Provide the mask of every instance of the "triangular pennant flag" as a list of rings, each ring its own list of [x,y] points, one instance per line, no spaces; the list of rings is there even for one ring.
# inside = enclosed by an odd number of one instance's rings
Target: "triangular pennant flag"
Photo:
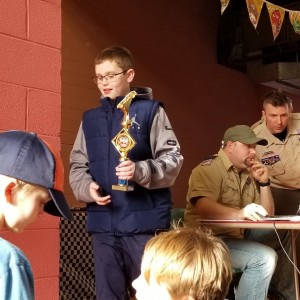
[[[293,27],[295,32],[298,34],[300,34],[300,12],[298,11],[290,11],[289,14],[289,18],[291,23]]]
[[[230,1],[231,0],[220,0],[221,2],[221,16],[223,14],[228,5]]]
[[[268,3],[266,3],[269,14],[271,24],[272,28],[273,36],[274,40],[276,39],[280,32],[282,24],[284,20],[285,10],[282,8],[278,6]]]
[[[249,16],[250,20],[254,27],[256,29],[259,19],[264,2],[263,0],[246,0]]]

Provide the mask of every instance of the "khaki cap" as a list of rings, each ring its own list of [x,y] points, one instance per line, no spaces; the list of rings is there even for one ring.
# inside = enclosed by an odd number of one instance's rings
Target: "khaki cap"
[[[225,144],[229,141],[235,142],[236,141],[248,145],[256,144],[266,146],[268,143],[268,141],[255,135],[254,131],[248,126],[246,125],[237,125],[227,129],[224,135],[223,140]]]

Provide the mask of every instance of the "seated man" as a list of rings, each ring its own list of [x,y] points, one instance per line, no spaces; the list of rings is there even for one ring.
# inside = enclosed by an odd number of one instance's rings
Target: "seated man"
[[[36,218],[43,210],[52,215],[65,217],[67,219],[72,219],[72,214],[68,206],[63,193],[63,183],[64,181],[62,161],[49,145],[38,138],[35,134],[22,131],[8,131],[0,134],[0,227],[15,232],[20,232],[36,219]],[[23,300],[34,300],[34,284],[32,271],[29,261],[21,250],[12,244],[0,237],[0,300],[16,299]]]
[[[145,248],[141,269],[141,274],[132,284],[136,291],[136,300],[152,300],[156,299],[163,300],[221,300],[225,299],[232,276],[230,261],[228,250],[222,240],[214,236],[206,229],[181,228],[159,234],[148,241]]]
[[[199,227],[198,219],[229,219],[238,220],[247,219],[255,221],[261,219],[261,215],[274,215],[274,205],[270,187],[267,168],[255,159],[256,153],[255,149],[257,144],[266,146],[267,140],[257,137],[249,127],[244,125],[238,125],[225,130],[222,147],[217,154],[204,161],[193,170],[189,182],[189,187],[187,197],[187,206],[184,220],[186,226]],[[248,230],[224,228],[217,228],[213,231],[223,239],[229,249],[233,268],[243,272],[236,293],[236,300],[262,300],[266,299],[271,279],[276,286],[276,290],[286,295],[286,299],[293,299],[294,295],[292,275],[292,268],[279,245],[274,230]],[[277,276],[272,278],[277,262],[277,254],[279,259],[278,264],[289,270],[290,274],[277,280]],[[280,269],[276,269],[276,273],[280,274]],[[288,239],[284,242],[288,244]]]

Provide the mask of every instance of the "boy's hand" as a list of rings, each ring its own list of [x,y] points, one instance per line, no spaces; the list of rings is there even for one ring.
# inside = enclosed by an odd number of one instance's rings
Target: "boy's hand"
[[[132,179],[135,171],[135,163],[130,160],[128,160],[121,162],[116,168],[116,175],[117,175],[119,179],[125,180],[129,180]]]
[[[94,182],[93,181],[90,185],[90,194],[93,200],[99,205],[105,205],[111,202],[111,197],[110,195],[106,196],[103,197],[100,192],[100,186]]]

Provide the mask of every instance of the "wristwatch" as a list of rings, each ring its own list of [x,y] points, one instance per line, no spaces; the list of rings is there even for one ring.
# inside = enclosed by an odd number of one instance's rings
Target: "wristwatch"
[[[262,182],[258,181],[259,186],[261,187],[270,186],[270,180],[269,178],[267,182]]]

